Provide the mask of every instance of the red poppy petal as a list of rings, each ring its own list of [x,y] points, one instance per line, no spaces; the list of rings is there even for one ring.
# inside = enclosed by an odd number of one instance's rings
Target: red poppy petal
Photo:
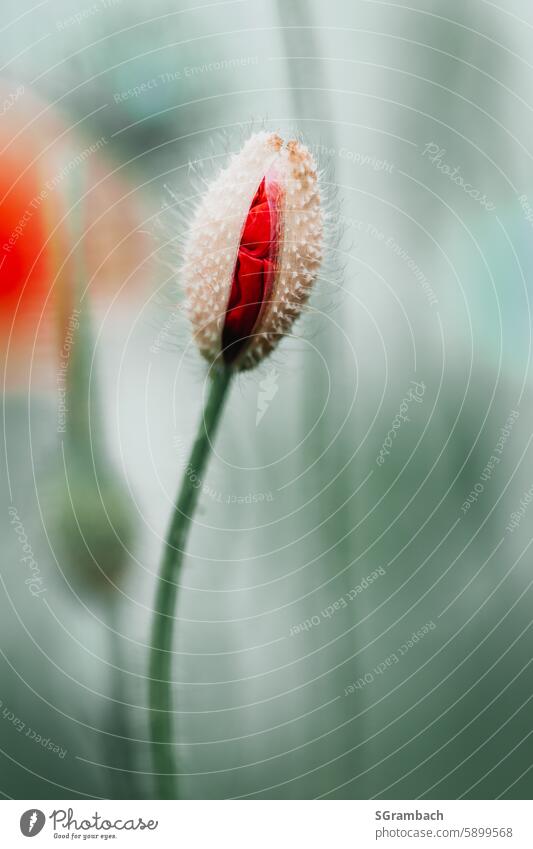
[[[235,344],[246,332],[246,328],[252,329],[257,319],[264,297],[264,260],[255,257],[247,253],[246,249],[240,248],[239,253],[224,328],[224,347]],[[229,351],[230,358],[233,352]]]
[[[256,192],[244,225],[228,303],[222,337],[225,361],[229,363],[235,360],[253,331],[264,303],[268,299],[271,287],[277,253],[277,205],[278,186],[272,180],[267,184],[264,177]]]

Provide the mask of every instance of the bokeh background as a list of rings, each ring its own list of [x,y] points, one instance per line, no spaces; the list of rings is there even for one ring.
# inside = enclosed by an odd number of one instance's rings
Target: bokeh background
[[[309,312],[268,363],[233,385],[180,575],[172,677],[181,793],[188,798],[527,798],[531,796],[532,670],[531,274],[533,269],[532,10],[526,0],[413,2],[232,0],[214,3],[123,0],[4,0],[1,25],[0,192],[0,334],[4,391],[1,452],[0,791],[5,798],[143,798],[154,794],[147,740],[146,673],[150,615],[160,552],[172,503],[200,415],[206,376],[179,307],[179,245],[205,169],[219,168],[254,125],[302,135],[321,162],[331,235],[328,256]]]

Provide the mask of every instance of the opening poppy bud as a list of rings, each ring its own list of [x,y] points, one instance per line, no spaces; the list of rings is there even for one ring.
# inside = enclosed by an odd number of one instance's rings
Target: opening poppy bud
[[[271,351],[280,337],[287,333],[306,301],[319,269],[322,256],[322,215],[315,162],[306,147],[294,140],[284,145],[278,134],[262,132],[251,136],[239,153],[233,156],[229,164],[209,186],[196,211],[185,249],[183,273],[195,338],[202,354],[211,362],[221,356],[225,363],[242,370],[252,367]]]

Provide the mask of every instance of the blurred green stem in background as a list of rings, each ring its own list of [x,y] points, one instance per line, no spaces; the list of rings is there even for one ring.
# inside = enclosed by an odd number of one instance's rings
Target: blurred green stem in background
[[[173,750],[172,699],[170,672],[171,668],[174,615],[177,592],[177,578],[181,567],[190,524],[197,504],[202,478],[209,456],[232,376],[232,369],[222,365],[213,369],[211,382],[203,415],[170,523],[157,585],[152,625],[149,680],[150,732],[157,798],[168,799],[178,798],[178,784]]]
[[[127,695],[125,660],[123,656],[120,620],[120,597],[116,592],[107,597],[107,622],[109,629],[109,638],[111,677],[111,707],[109,712],[110,728],[110,736],[106,742],[106,747],[111,751],[113,764],[117,767],[110,774],[111,792],[109,798],[128,799],[143,799],[143,792],[138,783],[138,776],[134,754],[133,732],[131,727],[129,706],[125,702]]]
[[[76,339],[69,352],[66,386],[67,393],[66,450],[72,457],[92,465],[91,454],[99,460],[103,442],[100,437],[100,418],[95,407],[95,393],[91,394],[90,383],[93,346],[90,310],[83,282],[87,279],[84,252],[84,197],[85,175],[81,171],[71,179],[69,190],[71,200],[70,213],[70,226],[72,233],[73,250],[72,299],[68,300],[72,312],[71,317],[76,316],[78,325],[75,333]]]
[[[72,333],[66,369],[66,411],[65,437],[62,445],[65,477],[60,513],[60,538],[66,560],[84,592],[97,592],[105,605],[108,629],[109,655],[112,671],[110,687],[108,719],[112,743],[106,746],[106,754],[121,778],[113,782],[111,798],[136,798],[139,794],[134,767],[134,752],[130,724],[129,707],[126,702],[125,672],[120,651],[119,610],[123,598],[118,586],[128,562],[128,551],[132,543],[133,525],[125,490],[121,477],[115,470],[106,446],[95,378],[92,373],[94,346],[90,304],[85,283],[87,276],[85,257],[84,194],[85,179],[81,169],[70,185],[70,225],[73,258],[69,297],[66,303],[70,314],[63,316],[62,331]]]

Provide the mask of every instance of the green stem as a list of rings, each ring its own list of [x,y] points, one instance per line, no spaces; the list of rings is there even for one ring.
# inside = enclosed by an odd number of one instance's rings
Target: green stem
[[[126,672],[121,642],[120,605],[121,596],[110,592],[105,600],[107,604],[107,620],[109,628],[109,660],[112,668],[111,675],[111,685],[108,729],[112,734],[106,741],[107,751],[106,755],[117,768],[111,775],[110,799],[143,799],[142,789],[138,785],[138,775],[134,756],[135,746],[131,724],[131,718],[127,702]]]
[[[172,640],[178,576],[182,564],[189,528],[198,499],[203,472],[206,466],[233,372],[225,366],[213,370],[213,376],[204,412],[169,526],[156,592],[152,625],[149,681],[150,732],[157,798],[168,799],[177,798],[177,778],[173,748],[172,721],[172,697],[170,676],[172,655]]]

